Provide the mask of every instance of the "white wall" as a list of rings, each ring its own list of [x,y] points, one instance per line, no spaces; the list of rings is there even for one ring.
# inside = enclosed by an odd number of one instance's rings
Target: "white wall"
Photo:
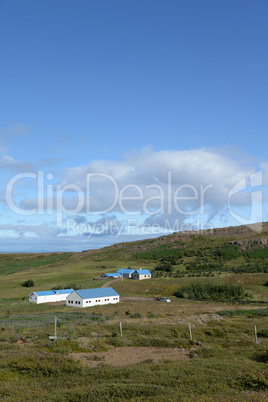
[[[146,279],[150,279],[151,277],[152,276],[148,274],[144,275],[141,275],[136,273],[134,274],[133,275],[133,279],[140,280]]]
[[[29,295],[29,302],[32,302],[37,303],[37,298],[38,298],[36,294],[34,293],[33,293]]]
[[[119,302],[120,301],[120,297],[119,296],[99,297],[87,299],[83,299],[76,293],[74,292],[68,296],[66,300],[66,305],[74,307],[90,307],[99,305],[114,304]]]
[[[67,296],[67,294],[63,294],[47,295],[39,296],[35,293],[34,293],[29,296],[29,302],[33,302],[38,304],[43,303],[54,302],[65,301]]]
[[[71,294],[67,296],[66,301],[66,305],[74,307],[83,307],[83,300],[76,292],[72,292]]]

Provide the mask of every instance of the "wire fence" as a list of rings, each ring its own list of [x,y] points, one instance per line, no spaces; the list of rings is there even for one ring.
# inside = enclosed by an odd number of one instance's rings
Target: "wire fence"
[[[13,316],[0,318],[0,328],[7,327],[16,329],[22,327],[26,327],[30,328],[37,327],[43,327],[51,325],[55,325],[54,324],[55,317],[57,317],[58,327],[64,324],[68,324],[87,325],[93,323],[99,322],[100,323],[106,320],[100,315],[95,314],[77,313],[60,313],[56,314],[44,314],[37,317],[33,315]]]

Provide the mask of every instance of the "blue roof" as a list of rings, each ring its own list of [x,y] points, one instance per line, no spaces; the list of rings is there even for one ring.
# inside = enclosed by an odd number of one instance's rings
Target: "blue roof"
[[[54,289],[53,292],[60,294],[72,293],[73,291],[73,289],[59,289],[61,290]]]
[[[43,291],[33,292],[35,293],[39,296],[43,296],[56,295],[57,293],[60,294],[69,294],[73,292],[73,289],[62,289],[58,290]]]
[[[151,275],[150,271],[147,269],[138,269],[134,271],[137,272],[142,275]]]
[[[120,277],[123,275],[118,272],[115,273],[105,273],[105,275],[109,277],[120,276]]]
[[[136,270],[132,269],[122,269],[124,268],[120,269],[116,272],[118,273],[125,274],[123,273],[127,274],[130,274]]]
[[[109,287],[105,288],[101,288],[89,289],[76,290],[75,292],[83,299],[87,299],[99,297],[106,297],[115,296],[119,296],[119,295],[113,288]]]
[[[51,290],[49,291],[43,291],[33,292],[35,293],[39,296],[42,296],[55,295],[55,292]]]

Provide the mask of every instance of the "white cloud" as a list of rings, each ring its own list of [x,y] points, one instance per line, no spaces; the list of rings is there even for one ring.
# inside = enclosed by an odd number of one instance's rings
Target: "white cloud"
[[[2,155],[4,156],[0,157],[0,169],[7,169],[12,171],[13,172],[30,172],[35,170],[35,168],[33,164],[31,163],[15,160],[12,156],[6,155]]]
[[[150,148],[145,148],[140,151],[126,154],[120,161],[94,160],[84,166],[71,167],[62,172],[62,181],[44,181],[44,188],[36,188],[37,180],[20,180],[13,188],[14,202],[20,212],[32,210],[41,206],[38,210],[38,220],[55,219],[55,228],[54,235],[66,234],[66,220],[74,219],[71,235],[95,236],[106,238],[116,238],[132,234],[138,236],[148,236],[151,228],[151,234],[157,234],[164,230],[168,231],[195,228],[195,229],[215,226],[215,222],[234,223],[231,216],[237,216],[237,209],[250,208],[252,200],[250,185],[250,179],[255,172],[261,169],[266,181],[268,169],[267,161],[248,163],[249,158],[219,149],[202,149],[183,151],[155,151]],[[22,234],[28,231],[38,236],[52,235],[51,225],[30,226],[25,223],[12,230]],[[239,182],[247,184],[243,191],[234,192],[228,203],[228,196]],[[7,166],[16,165],[16,161],[8,157],[1,162]],[[28,220],[26,212],[24,218]],[[50,185],[49,192],[46,186]],[[243,188],[239,185],[237,189]]]
[[[100,161],[94,161],[85,166],[69,168],[64,174],[62,184],[64,185],[76,183],[90,199],[92,211],[101,211],[112,205],[116,195],[116,190],[123,191],[123,196],[132,195],[133,200],[124,203],[130,211],[138,211],[143,207],[144,201],[158,194],[157,186],[161,187],[165,198],[164,203],[168,203],[168,187],[171,180],[172,197],[177,189],[177,196],[193,196],[195,189],[199,198],[203,189],[208,188],[205,193],[206,203],[212,205],[216,209],[224,207],[227,201],[228,192],[235,184],[255,171],[255,167],[245,164],[241,161],[233,159],[219,151],[206,149],[183,151],[155,151],[147,148],[135,153],[126,155],[123,160],[118,162]],[[120,212],[120,206],[118,201],[114,207],[114,211]],[[90,189],[87,185],[86,177],[90,177]],[[143,200],[139,200],[139,188],[142,193]],[[156,207],[157,199],[149,204]],[[188,199],[187,203],[192,204]]]
[[[11,231],[20,236],[29,235],[34,235],[42,237],[47,236],[53,236],[53,237],[57,235],[61,232],[60,229],[53,227],[52,228],[45,224],[35,225],[12,224],[0,224],[0,231]]]

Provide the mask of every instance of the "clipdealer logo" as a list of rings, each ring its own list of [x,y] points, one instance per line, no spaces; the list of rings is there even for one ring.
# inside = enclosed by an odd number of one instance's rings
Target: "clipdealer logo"
[[[232,187],[228,194],[228,210],[230,214],[239,224],[244,225],[254,225],[253,230],[257,232],[262,232],[263,210],[263,192],[262,188],[263,184],[263,174],[261,170],[257,172],[250,175],[247,179],[245,178],[241,180]],[[232,198],[242,192],[246,192],[250,193],[249,214],[247,218],[237,213],[232,203]]]
[[[150,216],[161,215],[170,216],[175,213],[185,217],[190,217],[199,213],[203,216],[205,209],[207,192],[214,186],[212,184],[195,186],[186,183],[178,186],[173,182],[172,172],[169,170],[164,184],[155,183],[142,186],[130,183],[123,186],[111,175],[104,173],[88,173],[85,178],[85,188],[75,183],[63,184],[51,184],[54,177],[51,173],[47,174],[41,171],[36,173],[27,172],[18,174],[11,178],[6,187],[6,201],[10,210],[19,215],[28,216],[45,214],[50,215],[56,214],[57,227],[62,227],[65,216],[74,216],[80,213],[98,216],[104,216],[109,213],[116,212],[122,213],[126,216]],[[15,195],[23,184],[29,180],[37,195],[33,208],[25,208],[24,204],[18,202]],[[107,189],[107,197],[103,196],[103,190],[109,188],[109,195]],[[102,198],[98,195],[101,189]],[[70,193],[72,196],[72,201],[70,204]]]
[[[129,183],[125,185],[120,184],[113,176],[105,173],[89,173],[85,175],[84,186],[75,183],[61,184],[53,183],[54,175],[40,171],[36,173],[27,172],[18,174],[12,177],[7,184],[5,193],[7,206],[11,211],[20,216],[47,215],[56,215],[56,224],[58,228],[62,228],[66,218],[84,214],[104,217],[111,212],[124,214],[129,224],[116,222],[107,220],[106,224],[97,223],[89,228],[82,224],[70,219],[67,223],[68,228],[80,235],[83,227],[84,233],[101,234],[108,231],[108,234],[129,233],[137,233],[141,231],[148,233],[160,233],[162,226],[156,223],[140,223],[145,216],[165,216],[165,227],[168,231],[195,230],[204,230],[211,227],[205,224],[205,207],[209,204],[208,193],[214,188],[213,184],[195,186],[188,184],[177,185],[173,180],[172,172],[168,170],[166,178],[162,184],[156,183],[148,184],[143,186]],[[241,180],[230,189],[226,198],[227,208],[230,215],[238,224],[247,225],[255,224],[252,230],[262,231],[263,210],[262,212],[263,194],[262,188],[263,184],[262,171],[259,171]],[[26,208],[25,203],[17,201],[20,189],[30,184],[37,196]],[[246,205],[250,210],[250,217],[244,217],[238,208],[239,204],[235,198],[243,193],[250,195],[250,203]],[[129,218],[134,216],[138,217],[134,223]],[[186,223],[185,218],[192,222],[195,216],[195,223]],[[177,216],[181,217],[182,222],[173,218]]]

